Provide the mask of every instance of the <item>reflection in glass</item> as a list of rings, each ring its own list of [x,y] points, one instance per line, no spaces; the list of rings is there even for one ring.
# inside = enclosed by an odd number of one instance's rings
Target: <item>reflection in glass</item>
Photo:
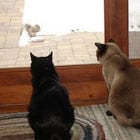
[[[140,5],[138,4],[139,2],[139,0],[129,0],[129,57],[132,58],[140,58]]]

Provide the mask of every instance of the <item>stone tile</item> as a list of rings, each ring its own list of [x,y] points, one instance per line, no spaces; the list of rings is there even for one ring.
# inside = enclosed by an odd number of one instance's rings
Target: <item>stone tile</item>
[[[5,41],[4,43],[4,41],[0,41],[0,49],[4,48]]]
[[[14,48],[17,48],[18,46],[17,42],[15,42],[11,40],[12,41],[6,41],[4,45],[4,48],[12,48],[10,49]]]
[[[62,50],[72,50],[72,46],[69,44],[65,44],[61,45],[57,45],[58,52],[60,50],[64,51]]]
[[[15,60],[17,58],[18,54],[18,49],[13,49],[9,48],[11,49],[3,49],[3,55],[5,60],[9,60],[7,59],[11,60],[11,59]]]

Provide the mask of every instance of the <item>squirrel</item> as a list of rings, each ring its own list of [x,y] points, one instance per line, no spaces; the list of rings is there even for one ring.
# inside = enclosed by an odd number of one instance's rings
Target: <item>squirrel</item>
[[[35,37],[37,32],[41,31],[40,30],[40,26],[37,24],[33,26],[29,24],[25,24],[24,28],[28,33],[29,37]]]

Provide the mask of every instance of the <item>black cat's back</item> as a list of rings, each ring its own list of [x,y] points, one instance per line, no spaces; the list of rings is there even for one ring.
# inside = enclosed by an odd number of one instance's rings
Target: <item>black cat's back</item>
[[[33,98],[32,96],[32,101],[30,105],[29,106],[29,110],[33,110],[32,109],[37,112],[43,113],[45,116],[49,114],[49,116],[54,115],[59,115],[57,116],[63,115],[60,117],[65,117],[65,116],[69,117],[70,116],[69,112],[74,110],[71,104],[70,103],[68,93],[65,87],[60,83],[56,82],[57,83],[53,83],[52,86],[48,87],[44,84],[38,91],[35,91]],[[37,94],[38,94],[38,96],[34,95]],[[34,108],[35,107],[37,108]]]

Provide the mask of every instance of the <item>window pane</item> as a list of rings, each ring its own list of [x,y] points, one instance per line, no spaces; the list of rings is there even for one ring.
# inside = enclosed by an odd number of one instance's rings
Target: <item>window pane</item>
[[[86,64],[97,63],[96,58],[96,47],[94,46],[94,42],[104,42],[104,0],[25,0],[24,10],[23,21],[24,28],[20,39],[19,46],[23,48],[27,47],[37,55],[47,55],[50,51],[54,51],[54,61],[56,65]],[[26,29],[25,25],[35,27],[36,24],[39,25],[40,29],[34,36],[29,36]]]
[[[132,58],[140,58],[140,6],[139,2],[140,2],[139,0],[129,0],[129,57]]]

